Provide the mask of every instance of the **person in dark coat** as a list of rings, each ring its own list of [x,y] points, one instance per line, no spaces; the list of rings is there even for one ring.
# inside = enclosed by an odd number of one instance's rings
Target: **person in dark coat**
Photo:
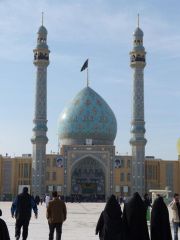
[[[124,237],[123,239],[128,240],[150,240],[149,236],[147,223],[146,218],[146,210],[143,201],[138,193],[136,193],[138,192],[134,193],[133,197],[128,200],[124,205],[123,216],[123,229],[124,229],[123,233]]]
[[[148,193],[144,194],[144,204],[146,209],[146,213],[148,209],[150,207],[152,207],[150,199],[148,194],[146,194]]]
[[[49,202],[47,209],[46,216],[48,220],[49,228],[49,240],[53,240],[54,238],[54,232],[56,229],[56,240],[61,240],[62,230],[62,226],[67,217],[67,211],[65,203],[61,200],[60,200],[58,196],[57,191],[53,191],[52,194],[53,200]]]
[[[151,240],[172,240],[170,224],[169,219],[169,213],[166,205],[163,200],[163,197],[159,196],[154,202],[152,207],[151,216]]]
[[[10,240],[9,232],[6,224],[4,220],[0,218],[0,240]],[[2,212],[0,209],[0,216],[2,216]]]
[[[40,197],[37,195],[36,194],[34,201],[35,199],[35,202],[38,206],[40,202]]]
[[[111,195],[111,196],[107,202],[107,203],[104,210],[102,212],[97,223],[96,229],[95,233],[97,234],[95,235],[99,234],[99,239],[102,240],[121,240],[122,238],[122,213],[121,208],[119,204],[114,195]]]
[[[28,189],[29,188],[25,187],[23,189],[23,192],[17,196],[12,204],[11,211],[12,217],[14,217],[15,215],[16,221],[15,230],[15,234],[16,240],[19,240],[20,238],[21,231],[21,227],[23,227],[23,232],[22,234],[23,240],[26,240],[28,235],[28,229],[29,223],[31,216],[32,208],[37,219],[38,209],[37,211],[37,206],[34,200],[30,194],[28,194]]]

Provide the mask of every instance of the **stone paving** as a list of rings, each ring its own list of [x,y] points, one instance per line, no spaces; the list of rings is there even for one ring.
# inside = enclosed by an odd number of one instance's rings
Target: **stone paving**
[[[62,240],[98,240],[99,238],[95,234],[95,227],[100,214],[103,209],[104,209],[105,203],[67,203],[67,209],[68,213],[66,222],[63,225],[63,229]],[[48,239],[48,234],[49,230],[46,218],[46,208],[44,203],[43,205],[38,207],[39,215],[38,219],[35,219],[33,213],[29,228],[29,233],[28,240],[44,240]],[[0,202],[0,207],[3,212],[3,218],[7,223],[10,234],[12,240],[14,239],[14,230],[15,220],[11,216],[10,210],[11,204],[10,202]],[[179,238],[180,236],[180,230],[179,232]]]

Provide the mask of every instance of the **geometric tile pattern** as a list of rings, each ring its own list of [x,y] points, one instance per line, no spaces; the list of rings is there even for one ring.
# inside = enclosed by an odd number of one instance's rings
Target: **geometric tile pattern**
[[[39,29],[38,33],[37,46],[34,50],[34,64],[37,68],[36,86],[35,103],[35,110],[33,124],[34,122],[33,135],[31,141],[33,145],[32,164],[32,194],[42,196],[45,192],[45,164],[46,146],[48,139],[46,135],[47,129],[47,67],[49,64],[49,51],[48,47],[46,43],[47,35],[47,29],[42,25]]]
[[[115,116],[111,109],[108,105],[99,94],[97,94],[94,90],[89,87],[84,87],[86,88],[82,89],[61,114],[59,118],[58,127],[58,134],[60,139],[68,138],[73,139],[97,139],[114,141],[116,136],[117,128],[117,124]]]
[[[142,196],[145,191],[145,169],[144,165],[145,157],[145,150],[146,140],[144,136],[145,132],[144,111],[144,68],[146,64],[146,60],[145,57],[146,53],[143,44],[143,34],[142,30],[138,27],[134,33],[134,41],[133,39],[134,44],[133,49],[131,53],[131,62],[130,64],[133,69],[134,73],[133,78],[133,94],[132,105],[133,109],[132,116],[132,126],[131,130],[132,136],[130,141],[132,148],[132,169],[131,178],[132,188],[132,192],[139,192]]]

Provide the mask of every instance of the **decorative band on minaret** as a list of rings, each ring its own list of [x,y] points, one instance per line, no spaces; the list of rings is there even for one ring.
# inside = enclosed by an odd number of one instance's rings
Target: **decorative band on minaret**
[[[42,26],[38,29],[37,47],[33,50],[34,54],[34,65],[37,67],[36,78],[35,105],[35,110],[33,124],[34,122],[33,135],[31,141],[33,145],[32,162],[32,194],[42,196],[46,191],[45,181],[46,161],[46,146],[48,139],[46,135],[47,131],[47,67],[49,64],[49,54],[50,52],[48,48],[47,41],[47,31],[43,24],[42,20]]]
[[[131,123],[132,127],[131,131],[132,135],[130,142],[132,149],[132,158],[131,187],[132,185],[131,193],[138,192],[142,195],[145,193],[145,150],[146,140],[144,136],[145,134],[144,108],[144,68],[146,65],[146,54],[145,49],[143,45],[143,31],[139,27],[139,16],[138,18],[138,26],[135,31],[133,35],[134,36],[133,41],[133,49],[130,53],[130,65],[133,70],[133,101],[132,121]]]

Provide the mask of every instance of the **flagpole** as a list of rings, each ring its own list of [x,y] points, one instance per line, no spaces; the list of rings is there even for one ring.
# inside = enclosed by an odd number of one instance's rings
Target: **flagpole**
[[[89,77],[88,70],[88,66],[87,68],[87,87],[89,87]]]
[[[83,71],[86,69],[88,70],[86,70],[87,72],[86,73],[87,77],[86,75],[87,80],[86,78],[87,88],[89,85],[89,80],[88,67],[88,59],[84,62],[83,66],[82,66],[80,71],[82,72]]]

